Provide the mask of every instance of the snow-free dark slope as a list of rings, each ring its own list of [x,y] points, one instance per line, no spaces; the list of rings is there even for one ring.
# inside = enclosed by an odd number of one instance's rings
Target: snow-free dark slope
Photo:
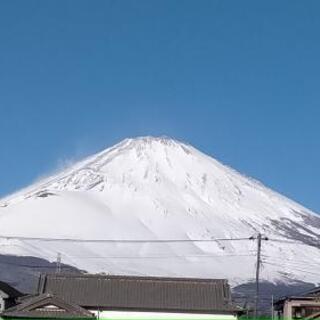
[[[275,240],[263,242],[263,259],[265,263],[261,275],[263,279],[272,281],[296,279],[311,282],[318,282],[320,253],[316,245],[320,232],[320,218],[313,212],[264,186],[260,183],[242,175],[189,145],[167,138],[144,137],[126,140],[78,163],[56,175],[52,176],[0,201],[0,235],[35,237],[95,239],[205,239],[249,237],[260,232]],[[53,261],[59,251],[65,263],[93,272],[227,278],[236,283],[246,282],[254,277],[256,241],[241,241],[190,242],[178,243],[93,243],[53,242],[0,239],[0,253],[40,257]]]

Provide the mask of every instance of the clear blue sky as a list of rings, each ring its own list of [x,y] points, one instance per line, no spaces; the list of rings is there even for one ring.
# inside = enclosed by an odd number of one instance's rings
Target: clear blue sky
[[[250,1],[200,0],[75,1],[11,0],[0,2],[0,196],[7,194],[54,170],[69,159],[77,159],[111,145],[126,137],[142,135],[166,135],[187,141],[236,169],[259,180],[314,210],[320,213],[320,141],[319,125],[320,115],[320,2],[316,0]]]

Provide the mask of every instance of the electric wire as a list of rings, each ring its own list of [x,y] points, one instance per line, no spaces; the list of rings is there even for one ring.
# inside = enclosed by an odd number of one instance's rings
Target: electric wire
[[[13,240],[33,241],[54,242],[63,242],[96,243],[172,243],[179,242],[177,243],[190,242],[209,242],[230,241],[237,241],[250,240],[250,237],[240,238],[225,238],[203,239],[88,239],[66,238],[59,238],[37,237],[13,236],[0,235],[0,239]]]
[[[71,256],[67,255],[65,256],[69,258],[82,259],[168,259],[177,258],[181,259],[186,258],[218,258],[239,257],[255,257],[255,255],[251,254],[228,254],[226,255],[170,255],[148,256]]]
[[[316,276],[320,276],[320,273],[317,273],[311,272],[307,270],[300,269],[295,267],[292,267],[291,269],[309,274],[316,275]],[[283,265],[275,263],[264,261],[265,264],[274,265],[272,266],[282,267],[283,269]]]

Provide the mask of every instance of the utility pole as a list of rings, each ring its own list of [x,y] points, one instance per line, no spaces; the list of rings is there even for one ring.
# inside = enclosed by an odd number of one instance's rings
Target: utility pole
[[[61,271],[61,253],[57,253],[56,268],[56,273],[60,273]]]
[[[261,241],[262,237],[260,232],[257,237],[257,253],[256,272],[256,280],[255,278],[256,284],[256,288],[255,303],[254,314],[254,318],[257,319],[258,312],[259,298],[259,279],[260,273],[261,255]]]
[[[268,238],[266,237],[262,237],[261,233],[258,233],[257,237],[252,237],[249,239],[253,240],[257,239],[257,253],[256,270],[255,285],[256,283],[255,301],[254,314],[254,318],[257,319],[258,313],[259,302],[260,292],[260,288],[259,284],[260,276],[261,256],[261,248],[262,240],[268,240]]]

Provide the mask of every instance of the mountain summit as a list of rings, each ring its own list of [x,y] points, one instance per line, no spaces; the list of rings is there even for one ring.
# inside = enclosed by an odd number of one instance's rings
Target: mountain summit
[[[271,240],[263,242],[264,268],[262,272],[262,279],[273,281],[303,280],[317,283],[317,266],[320,261],[320,253],[316,246],[320,232],[320,219],[318,215],[264,186],[258,182],[242,175],[189,145],[169,138],[142,137],[134,139],[127,139],[112,147],[85,159],[54,175],[0,201],[0,234],[9,237],[0,239],[0,254],[26,255],[55,260],[57,253],[61,253],[64,262],[88,271],[94,272],[227,278],[236,283],[251,280],[254,276],[256,242],[252,240],[232,240],[252,237],[260,232]],[[109,242],[54,241],[11,239],[10,236],[42,238],[93,240],[109,239]],[[192,239],[217,241],[191,241]]]

